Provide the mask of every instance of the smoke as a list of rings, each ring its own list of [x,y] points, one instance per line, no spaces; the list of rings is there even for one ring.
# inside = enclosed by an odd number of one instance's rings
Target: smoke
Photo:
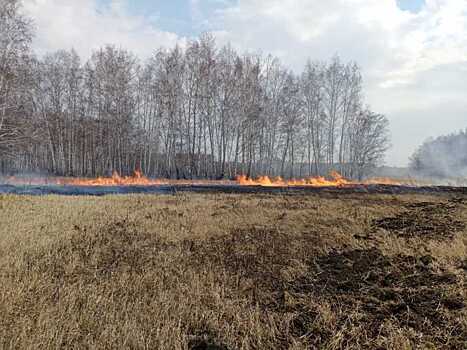
[[[17,172],[9,174],[0,174],[0,184],[21,185],[44,185],[53,184],[57,182],[57,178],[43,173],[25,172]]]
[[[417,176],[425,178],[431,178],[439,180],[457,180],[461,182],[467,182],[467,130],[459,133],[428,140],[415,152],[411,159],[410,169]]]

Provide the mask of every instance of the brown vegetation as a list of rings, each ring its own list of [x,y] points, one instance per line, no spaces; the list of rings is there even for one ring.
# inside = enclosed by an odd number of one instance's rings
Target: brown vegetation
[[[0,196],[0,348],[76,348],[233,349],[341,349],[362,348],[375,349],[434,348],[459,349],[467,347],[467,200],[448,196],[337,194],[316,195],[265,195],[179,194],[174,196],[48,197]]]

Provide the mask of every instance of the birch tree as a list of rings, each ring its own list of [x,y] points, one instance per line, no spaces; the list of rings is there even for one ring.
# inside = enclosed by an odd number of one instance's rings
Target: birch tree
[[[110,176],[114,171],[126,176],[139,169],[151,177],[186,178],[233,178],[238,175],[256,176],[261,175],[292,177],[325,176],[332,170],[338,170],[346,176],[360,178],[382,162],[388,143],[388,123],[385,117],[363,107],[362,77],[359,66],[353,62],[345,63],[336,56],[327,62],[309,61],[301,74],[296,74],[271,55],[240,54],[229,45],[218,47],[213,35],[205,34],[187,44],[185,48],[157,49],[147,61],[143,62],[130,51],[108,45],[97,50],[88,58],[80,58],[75,51],[58,51],[34,60],[29,53],[31,30],[29,22],[18,14],[18,3],[11,0],[1,3],[1,35],[0,90],[0,155],[2,171],[13,169],[40,171],[69,176]],[[31,138],[31,129],[41,137]],[[7,153],[15,156],[5,161]]]
[[[26,119],[28,106],[27,99],[29,83],[30,53],[29,48],[32,38],[32,27],[30,21],[19,13],[20,3],[16,0],[1,0],[0,3],[0,157],[4,157],[8,155],[12,156],[19,146],[23,146],[27,138],[26,128],[29,124]]]

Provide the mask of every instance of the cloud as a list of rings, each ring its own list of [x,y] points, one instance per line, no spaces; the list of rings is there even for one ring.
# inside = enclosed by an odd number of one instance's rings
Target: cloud
[[[217,35],[224,40],[231,41],[246,49],[254,49],[261,48],[265,51],[275,53],[288,63],[300,69],[308,57],[319,59],[330,58],[336,51],[346,58],[358,61],[372,77],[377,78],[381,84],[388,86],[409,82],[414,73],[430,69],[441,64],[448,64],[467,60],[467,0],[428,0],[422,10],[416,14],[400,9],[395,0],[330,0],[326,1],[300,0],[239,0],[237,4],[218,12],[217,22],[222,23],[224,28]]]
[[[426,0],[424,6],[416,13],[402,10],[394,0],[240,0],[236,4],[217,12],[213,27],[223,28],[216,35],[224,42],[231,41],[238,49],[271,53],[278,56],[285,62],[299,72],[308,58],[321,60],[326,59],[337,53],[346,60],[354,60],[362,66],[366,85],[367,100],[375,110],[386,114],[391,121],[394,147],[389,153],[388,164],[405,165],[409,156],[425,138],[467,127],[467,15],[467,0]]]
[[[113,0],[107,5],[99,7],[95,0],[24,0],[24,10],[34,21],[37,30],[36,39],[34,43],[37,52],[41,54],[60,49],[69,49],[73,48],[83,57],[88,57],[93,51],[106,44],[113,44],[133,51],[143,57],[148,57],[154,49],[163,46],[170,47],[175,45],[180,39],[176,34],[157,29],[145,17],[130,15],[126,9],[127,5],[126,0]]]

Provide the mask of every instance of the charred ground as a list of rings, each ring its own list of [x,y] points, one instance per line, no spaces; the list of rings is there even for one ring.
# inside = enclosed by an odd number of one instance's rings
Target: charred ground
[[[467,347],[467,198],[463,195],[398,195],[351,193],[262,195],[238,194],[180,194],[168,196],[62,197],[32,197],[0,196],[0,268],[0,336],[2,348],[48,348],[52,347],[198,349],[226,349],[387,348],[398,349],[415,347],[457,349]]]

